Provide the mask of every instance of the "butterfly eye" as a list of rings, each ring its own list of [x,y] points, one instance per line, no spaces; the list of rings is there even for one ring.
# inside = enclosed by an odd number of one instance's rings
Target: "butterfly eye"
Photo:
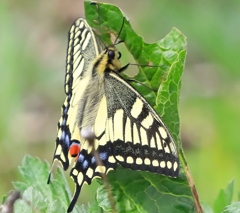
[[[121,52],[118,52],[119,56],[118,57],[119,60],[121,57]]]
[[[115,54],[113,50],[109,50],[108,53],[108,55],[109,59],[113,60],[115,56]]]

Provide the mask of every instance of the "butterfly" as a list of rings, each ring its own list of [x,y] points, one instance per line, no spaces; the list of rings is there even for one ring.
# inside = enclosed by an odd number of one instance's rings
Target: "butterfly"
[[[84,183],[90,184],[93,178],[106,174],[111,170],[116,169],[118,164],[124,167],[134,170],[141,170],[166,175],[172,177],[177,177],[179,173],[179,163],[178,152],[174,140],[163,121],[150,105],[120,74],[128,65],[121,67],[120,61],[121,53],[116,49],[115,45],[106,46],[100,41],[84,18],[78,18],[70,28],[67,55],[67,60],[65,80],[65,88],[66,98],[62,108],[62,112],[61,117],[58,123],[58,130],[55,151],[53,161],[58,160],[66,171],[70,165],[70,163],[74,158],[74,164],[71,169],[70,174],[75,183],[75,191],[69,207],[68,212],[72,211],[76,203],[82,187]],[[95,155],[93,153],[95,149],[102,164],[99,164]]]

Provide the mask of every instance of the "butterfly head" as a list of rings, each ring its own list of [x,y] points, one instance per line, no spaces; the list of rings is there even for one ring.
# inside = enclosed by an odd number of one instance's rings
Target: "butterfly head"
[[[107,46],[104,51],[100,55],[98,59],[95,63],[95,65],[97,64],[98,73],[101,74],[105,73],[103,72],[108,72],[112,71],[117,72],[121,69],[121,64],[119,60],[121,57],[121,53],[114,47],[116,46]]]

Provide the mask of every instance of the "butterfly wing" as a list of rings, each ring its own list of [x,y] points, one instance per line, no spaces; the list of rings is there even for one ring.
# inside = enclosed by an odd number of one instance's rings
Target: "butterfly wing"
[[[101,134],[95,139],[93,143],[89,143],[89,141],[85,140],[83,141],[79,155],[75,165],[71,170],[70,174],[73,179],[75,183],[75,191],[71,202],[68,209],[68,212],[71,212],[76,203],[82,187],[84,183],[89,184],[92,182],[92,179],[101,177],[101,173],[108,173],[111,169],[116,169],[117,165],[115,160],[110,157],[112,152],[113,146],[112,142],[108,141],[105,133],[108,128],[107,117],[107,108],[106,97],[104,94],[100,102],[96,118],[95,124],[93,130],[95,135],[101,132]],[[97,156],[98,157],[100,161],[97,160]]]
[[[105,73],[105,94],[106,96],[108,113],[107,126],[112,128],[106,133],[107,141],[112,142],[112,154],[116,161],[124,167],[130,168],[134,170],[144,170],[173,177],[177,177],[179,173],[179,162],[177,149],[174,140],[163,122],[152,107],[149,104],[138,92],[121,77],[117,74],[113,72]]]
[[[105,70],[107,63],[112,66],[111,61],[103,60],[103,53],[98,57],[103,47],[95,36],[93,32],[84,19],[79,18],[74,23],[69,32],[69,40],[67,54],[67,63],[65,81],[65,92],[67,96],[62,107],[62,115],[58,123],[58,131],[55,152],[53,160],[59,160],[65,170],[68,169],[71,157],[76,157],[76,161],[70,173],[76,185],[74,195],[67,212],[72,211],[84,183],[90,184],[93,178],[97,177],[101,177],[101,173],[107,174],[109,171],[116,168],[118,163],[122,166],[136,170],[144,170],[175,177],[179,174],[179,164],[177,151],[172,137],[163,122],[154,110],[138,92],[116,73],[110,70]],[[81,136],[80,131],[88,123],[95,135],[94,143],[91,142]],[[98,76],[97,70],[104,70],[104,87],[100,86],[103,78]],[[97,87],[94,83],[100,83]]]
[[[67,96],[64,103],[62,107],[62,114],[60,119],[58,123],[58,131],[57,135],[55,152],[53,160],[59,160],[63,167],[66,171],[68,169],[70,160],[72,157],[76,157],[79,153],[80,136],[79,129],[77,123],[78,113],[78,105],[79,101],[84,94],[84,89],[88,83],[86,78],[83,77],[89,73],[86,73],[92,70],[88,68],[92,62],[98,55],[102,48],[95,36],[93,32],[85,20],[81,18],[78,18],[71,27],[68,35],[69,39],[67,53],[67,59],[65,81],[65,92]]]
[[[177,177],[179,173],[179,162],[177,149],[173,140],[165,125],[155,111],[139,93],[121,77],[117,74],[113,72],[105,72],[105,76],[104,83],[105,93],[100,103],[97,114],[93,131],[96,137],[94,143],[91,144],[87,141],[84,142],[77,161],[71,172],[71,176],[74,181],[76,186],[73,198],[69,207],[69,212],[73,209],[84,183],[90,184],[93,178],[97,177],[101,177],[101,173],[107,174],[109,171],[116,168],[118,164],[130,169],[137,170],[148,171],[173,177]],[[100,164],[96,159],[92,152],[88,150],[93,150],[93,146],[99,156]]]

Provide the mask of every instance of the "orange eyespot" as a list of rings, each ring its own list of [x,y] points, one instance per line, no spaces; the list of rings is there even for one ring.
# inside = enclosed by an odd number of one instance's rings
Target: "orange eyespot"
[[[69,153],[71,157],[76,157],[79,155],[80,149],[80,145],[78,143],[74,143],[70,146],[69,151]]]

